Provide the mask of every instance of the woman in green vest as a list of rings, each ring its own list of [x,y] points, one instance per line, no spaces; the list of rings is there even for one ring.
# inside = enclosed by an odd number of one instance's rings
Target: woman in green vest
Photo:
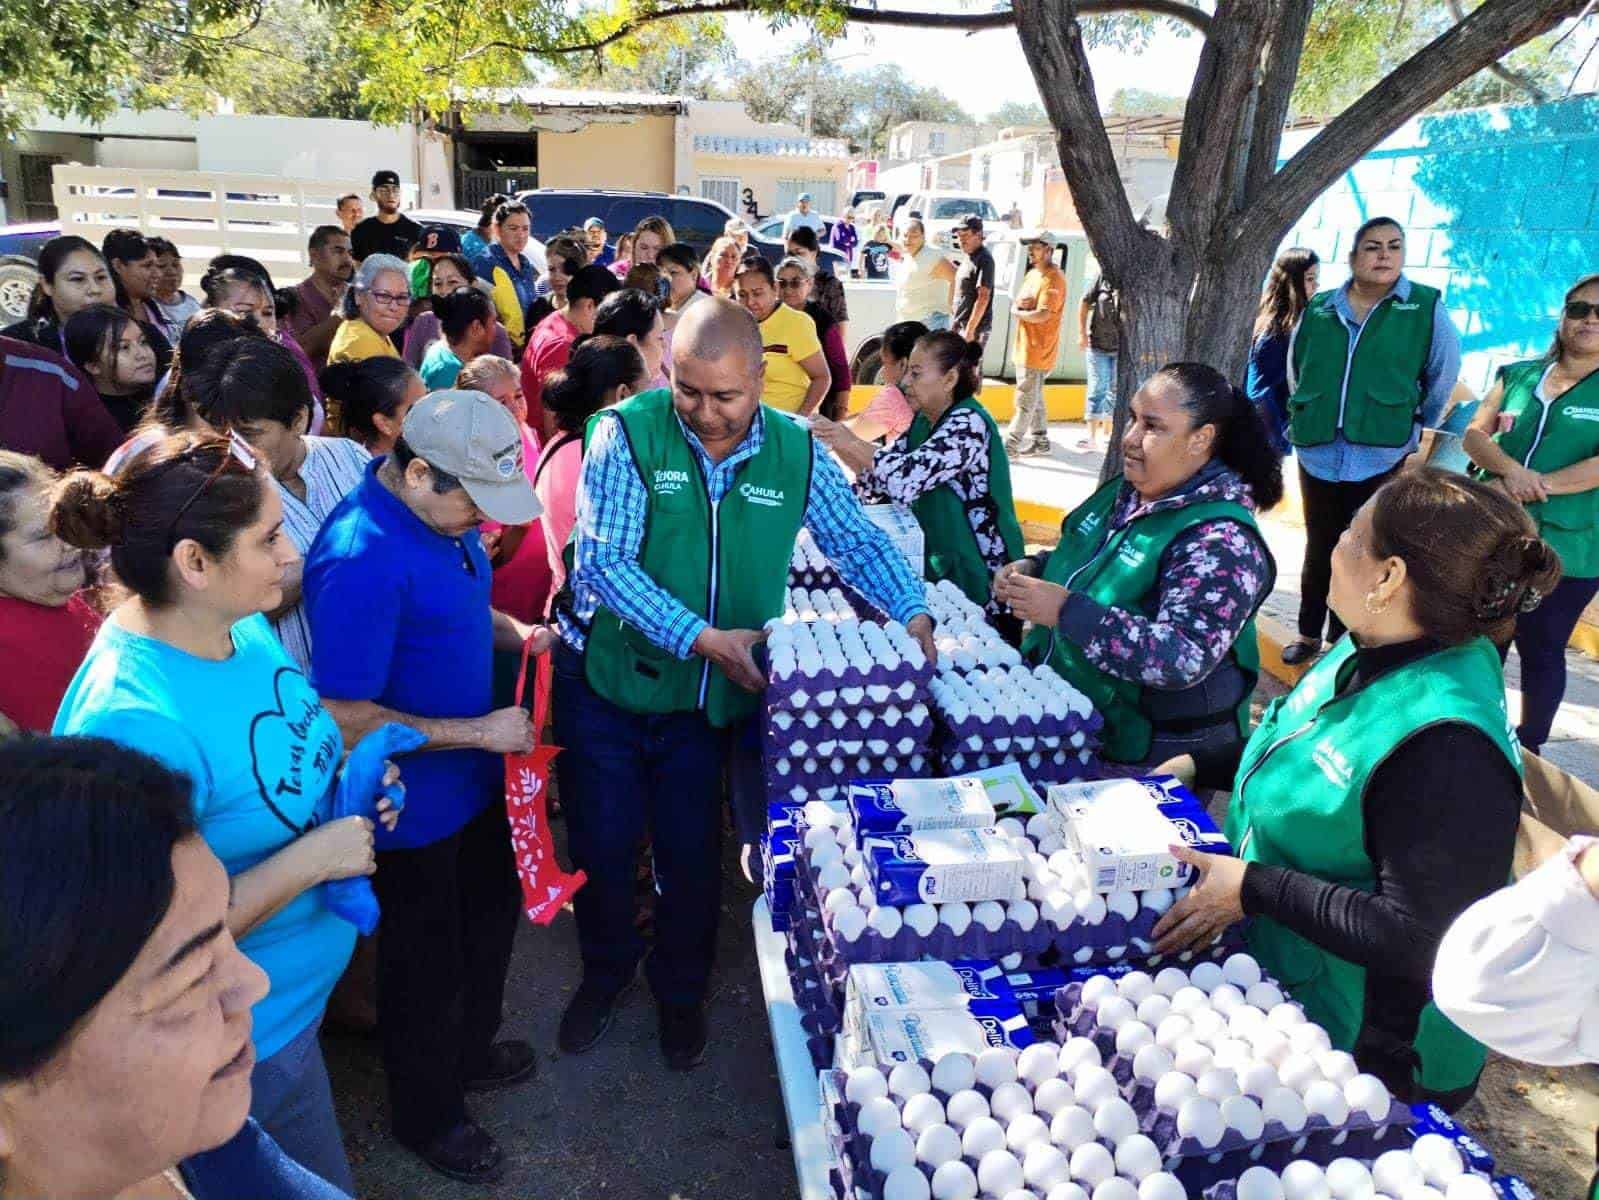
[[[1522,709],[1517,735],[1523,747],[1538,753],[1549,735],[1566,685],[1565,648],[1583,611],[1599,591],[1599,277],[1599,273],[1579,279],[1566,295],[1553,345],[1545,356],[1505,366],[1467,429],[1463,444],[1478,477],[1491,480],[1526,507],[1542,535],[1560,554],[1566,575],[1538,608],[1518,618],[1513,640],[1521,663]]]
[[[994,579],[994,595],[1033,626],[1021,645],[1029,661],[1046,662],[1089,698],[1105,719],[1101,756],[1131,769],[1212,744],[1240,746],[1248,733],[1248,705],[1259,669],[1253,615],[1274,584],[1275,564],[1255,524],[1254,511],[1275,505],[1283,494],[1282,471],[1254,407],[1220,372],[1201,363],[1175,363],[1154,374],[1134,395],[1122,444],[1125,474],[1112,479],[1066,517],[1055,550],[1007,564]]]
[[[1185,756],[1162,767],[1199,786],[1233,787],[1225,832],[1238,857],[1173,851],[1199,871],[1198,883],[1162,917],[1154,932],[1160,954],[1209,945],[1225,928],[1247,916],[1250,950],[1341,1048],[1406,1102],[1425,1098],[1453,1110],[1472,1095],[1486,1052],[1437,1011],[1431,1000],[1431,974],[1439,941],[1459,913],[1508,879],[1521,806],[1521,755],[1508,723],[1498,649],[1521,614],[1550,592],[1559,576],[1559,556],[1536,532],[1524,510],[1499,489],[1438,469],[1422,468],[1396,476],[1361,508],[1333,551],[1329,601],[1350,632],[1310,669],[1291,693],[1272,702],[1240,757]]]
[[[1020,638],[1020,622],[991,594],[990,579],[1004,564],[1022,556],[1024,545],[1012,498],[1009,465],[997,425],[978,400],[980,347],[945,329],[919,338],[899,384],[915,415],[909,430],[891,445],[880,449],[833,422],[813,421],[813,431],[856,475],[856,490],[866,503],[898,502],[911,506],[925,536],[925,575],[930,582],[951,578],[974,603],[984,606],[992,623],[1013,643]]]

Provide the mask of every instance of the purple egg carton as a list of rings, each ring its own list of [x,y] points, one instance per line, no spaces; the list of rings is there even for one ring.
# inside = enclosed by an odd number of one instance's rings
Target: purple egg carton
[[[1094,713],[1086,718],[1070,712],[1063,717],[1023,713],[1013,720],[998,716],[982,718],[969,714],[958,722],[951,720],[947,710],[935,705],[941,732],[956,748],[977,751],[987,748],[1005,750],[1019,739],[1025,743],[1017,748],[1025,752],[1039,740],[1069,741],[1074,734],[1097,735],[1103,724]]]
[[[866,754],[843,760],[835,767],[833,759],[771,760],[765,764],[765,779],[768,795],[786,795],[796,786],[815,793],[830,787],[840,791],[854,778],[922,778],[930,776],[934,763],[933,755],[918,752],[904,757],[889,755],[877,758]]]
[[[1086,777],[1097,768],[1097,758],[1092,749],[1054,751],[1047,754],[1035,751],[1029,754],[950,751],[935,747],[934,753],[944,775],[957,775],[1015,762],[1033,784],[1063,783]]]
[[[895,667],[889,668],[875,663],[864,671],[848,664],[842,672],[823,671],[813,677],[796,668],[787,678],[769,678],[766,690],[766,702],[768,706],[784,704],[794,692],[802,690],[812,696],[821,691],[882,686],[893,688],[910,681],[919,690],[925,689],[932,677],[935,668],[924,659],[919,666],[903,660]]]
[[[829,743],[857,743],[880,739],[894,744],[908,737],[924,748],[933,740],[935,729],[933,717],[925,704],[913,700],[902,712],[899,705],[893,705],[896,711],[891,718],[882,708],[868,705],[863,696],[857,709],[836,708],[819,712],[814,724],[808,719],[774,720],[774,716],[788,714],[768,712],[762,722],[764,745],[769,753],[804,754],[812,747],[821,747]],[[821,754],[833,754],[831,749],[820,749]]]

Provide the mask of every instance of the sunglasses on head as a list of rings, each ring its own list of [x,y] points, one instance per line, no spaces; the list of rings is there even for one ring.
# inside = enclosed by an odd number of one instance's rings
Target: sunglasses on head
[[[1595,315],[1599,315],[1599,302],[1573,300],[1566,302],[1564,309],[1564,317],[1571,320],[1582,320]]]

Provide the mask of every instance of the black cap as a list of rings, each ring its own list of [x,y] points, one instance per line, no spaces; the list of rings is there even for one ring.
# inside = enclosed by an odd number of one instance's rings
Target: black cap
[[[457,231],[448,226],[437,224],[430,224],[422,227],[420,238],[412,245],[413,250],[429,253],[446,254],[461,253],[461,244]]]
[[[371,186],[374,190],[387,185],[400,186],[400,178],[395,170],[385,169],[373,173]]]
[[[982,218],[975,214],[969,214],[958,221],[955,228],[977,233],[982,233],[984,229]]]

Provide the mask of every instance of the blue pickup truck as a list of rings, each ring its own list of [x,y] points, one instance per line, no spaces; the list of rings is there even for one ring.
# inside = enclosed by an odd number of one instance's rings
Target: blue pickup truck
[[[0,325],[8,325],[25,318],[28,304],[38,278],[37,261],[41,249],[46,242],[60,234],[60,225],[55,222],[0,226]]]

